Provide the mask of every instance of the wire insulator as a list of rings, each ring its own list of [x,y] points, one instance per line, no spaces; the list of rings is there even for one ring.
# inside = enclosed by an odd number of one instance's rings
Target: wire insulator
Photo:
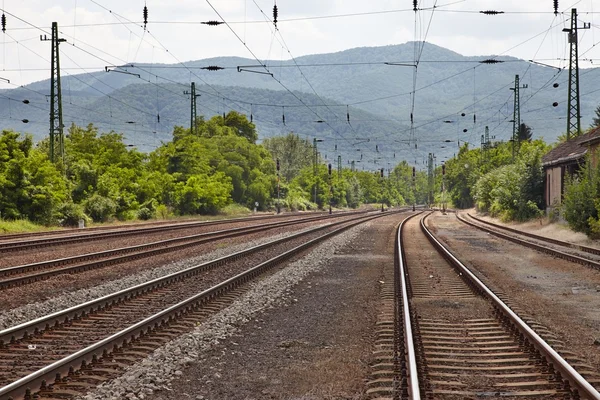
[[[146,26],[148,21],[148,9],[146,5],[145,5],[143,9],[144,28],[144,30],[146,30]]]
[[[504,14],[504,11],[488,10],[484,10],[486,11],[480,11],[480,13],[487,15],[495,15]]]
[[[273,8],[273,20],[275,27],[277,27],[278,9],[276,3]]]
[[[347,107],[347,122],[350,123],[350,118],[348,106]]]
[[[160,123],[160,116],[157,112],[157,123]]]
[[[204,22],[201,22],[201,24],[204,24],[212,26],[217,26],[223,24],[224,22],[212,20]]]
[[[505,61],[493,59],[486,59],[481,61],[478,63],[485,64],[495,64],[502,63]]]
[[[418,7],[418,0],[413,0],[413,11],[417,12],[416,11],[418,10],[417,5]]]
[[[1,17],[2,32],[5,33],[6,31],[6,17],[4,13],[3,13]]]
[[[557,15],[558,13],[558,0],[554,0],[554,14]]]
[[[211,65],[211,66],[204,67],[200,68],[206,70],[211,71],[216,71],[225,69],[224,67],[216,66]]]

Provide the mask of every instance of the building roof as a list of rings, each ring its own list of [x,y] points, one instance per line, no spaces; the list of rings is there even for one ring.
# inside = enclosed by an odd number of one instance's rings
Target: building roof
[[[588,147],[595,142],[600,141],[600,127],[597,127],[589,132],[574,138],[566,142],[560,144],[542,157],[542,165],[546,167],[574,162],[584,157],[588,150]]]

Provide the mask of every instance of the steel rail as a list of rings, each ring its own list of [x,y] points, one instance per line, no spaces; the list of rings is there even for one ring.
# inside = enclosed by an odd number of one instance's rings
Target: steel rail
[[[286,237],[267,242],[250,248],[187,268],[111,294],[48,315],[4,330],[0,331],[0,349],[3,343],[9,343],[20,338],[48,329],[54,324],[60,322],[65,322],[82,317],[89,313],[134,297],[141,294],[186,278],[235,260],[252,253],[302,236],[338,225],[369,217],[367,216],[359,216],[348,220],[336,222],[293,234]]]
[[[467,213],[468,216],[476,221],[496,228],[514,233],[525,236],[535,239],[575,249],[593,254],[600,255],[600,249],[592,247],[580,245],[538,235],[531,233],[508,227],[503,226],[487,221],[481,219],[474,216],[469,213]]]
[[[600,262],[599,262],[551,248],[512,236],[497,231],[474,223],[465,219],[457,213],[456,215],[458,220],[466,224],[487,232],[503,239],[528,247],[566,260],[593,267],[593,268],[600,269]]]
[[[416,214],[403,220],[398,229],[397,242],[400,280],[403,312],[404,332],[407,362],[407,371],[409,398],[412,400],[420,400],[421,396],[419,382],[419,377],[413,335],[407,280],[408,272],[405,265],[405,253],[402,244],[402,231],[407,221],[420,214]]]
[[[588,382],[559,354],[513,311],[467,267],[450,252],[429,230],[425,225],[426,216],[421,219],[421,228],[431,242],[442,255],[447,260],[456,268],[463,273],[463,277],[471,282],[478,291],[491,300],[494,307],[508,318],[516,329],[520,330],[519,331],[554,368],[554,370],[559,372],[561,376],[569,382],[571,388],[579,393],[580,396],[589,399],[600,400],[600,393]]]
[[[0,280],[0,289],[8,287],[16,286],[21,282],[26,283],[47,278],[56,275],[75,272],[113,264],[178,250],[211,241],[243,235],[267,229],[323,220],[323,217],[312,217],[307,219],[278,222],[274,222],[255,227],[243,227],[203,233],[125,247],[63,258],[4,268],[0,269],[0,277],[4,277],[64,265],[79,263],[104,257],[118,256],[112,258],[67,268],[56,269],[38,274]],[[135,252],[144,252],[140,254],[129,254]],[[153,251],[150,249],[158,249]]]
[[[235,288],[261,274],[277,264],[326,239],[361,223],[387,215],[390,213],[355,218],[349,223],[345,220],[346,225],[313,239],[245,271],[179,303],[172,306],[88,347],[49,365],[0,389],[0,399],[17,398],[31,392],[30,387],[45,387],[47,382],[62,374],[66,374],[73,371],[77,365],[85,365],[96,362],[98,358],[116,348],[121,347],[131,341],[142,336],[180,316],[196,309],[201,305],[218,296]],[[331,225],[343,224],[339,222]]]
[[[45,247],[60,244],[69,244],[99,239],[114,238],[143,234],[161,232],[178,230],[215,225],[227,223],[235,223],[251,221],[260,221],[266,219],[282,218],[285,216],[279,215],[259,218],[253,217],[238,218],[229,220],[207,221],[194,222],[163,226],[156,226],[136,229],[118,230],[95,233],[86,233],[73,235],[33,239],[26,241],[10,241],[0,243],[0,253],[36,248]],[[330,217],[326,213],[324,217]],[[338,217],[341,213],[336,214]]]

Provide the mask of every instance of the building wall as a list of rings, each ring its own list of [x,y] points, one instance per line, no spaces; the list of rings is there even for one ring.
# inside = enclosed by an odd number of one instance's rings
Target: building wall
[[[547,208],[551,210],[554,205],[560,205],[562,198],[563,170],[564,169],[560,166],[550,168],[546,169],[546,188],[545,197]]]

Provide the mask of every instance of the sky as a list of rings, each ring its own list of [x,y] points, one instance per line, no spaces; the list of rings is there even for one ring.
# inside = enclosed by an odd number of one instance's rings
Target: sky
[[[120,65],[133,62],[175,63],[217,56],[236,56],[263,59],[287,59],[309,54],[336,52],[355,47],[393,45],[415,40],[424,40],[465,55],[507,55],[557,66],[565,66],[568,55],[567,35],[561,30],[569,24],[571,7],[577,6],[581,27],[585,21],[591,23],[591,29],[580,32],[580,67],[585,68],[600,64],[600,0],[559,1],[559,15],[554,15],[553,0],[420,0],[418,14],[413,12],[413,2],[408,0],[277,0],[279,35],[273,35],[272,10],[275,0],[120,0],[0,0],[0,5],[7,18],[6,32],[0,35],[0,90],[50,78],[50,41],[40,41],[40,35],[50,35],[51,22],[58,22],[60,37],[67,40],[61,44],[61,68],[64,74],[102,71],[108,65]],[[226,21],[228,25],[212,26],[198,23],[209,20]],[[148,8],[148,23],[144,31],[142,13],[145,4]],[[481,10],[506,11],[500,15],[492,16],[480,14]]]

